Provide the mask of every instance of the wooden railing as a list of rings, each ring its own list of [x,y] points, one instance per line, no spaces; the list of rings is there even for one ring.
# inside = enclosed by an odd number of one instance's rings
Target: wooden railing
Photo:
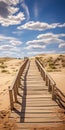
[[[41,73],[41,75],[45,81],[46,85],[47,87],[48,85],[48,91],[52,93],[52,99],[56,101],[60,107],[64,108],[65,110],[65,96],[60,90],[60,88],[59,90],[56,84],[56,83],[48,73],[41,64],[39,60],[36,58],[35,60],[39,70]]]
[[[13,110],[14,106],[14,103],[17,102],[18,89],[20,85],[20,78],[24,70],[29,59],[26,59],[19,69],[18,73],[17,73],[15,78],[12,84],[9,88],[9,91],[10,103],[11,110]]]

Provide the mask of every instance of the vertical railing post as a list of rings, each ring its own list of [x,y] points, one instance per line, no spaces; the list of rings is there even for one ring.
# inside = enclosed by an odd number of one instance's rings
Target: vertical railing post
[[[18,93],[18,78],[17,76],[16,86],[17,90],[17,95]]]
[[[48,90],[50,93],[50,79],[48,79]]]
[[[14,89],[14,97],[16,103],[17,101],[17,92],[16,83],[13,89]]]
[[[12,90],[9,88],[11,87],[8,87],[9,91],[10,105],[12,111],[14,107],[14,105],[13,97]]]
[[[43,70],[43,78],[45,82],[45,72]]]
[[[54,89],[56,84],[53,84],[52,89],[52,99],[55,100],[54,91]]]
[[[46,73],[46,86],[48,86],[48,78]]]

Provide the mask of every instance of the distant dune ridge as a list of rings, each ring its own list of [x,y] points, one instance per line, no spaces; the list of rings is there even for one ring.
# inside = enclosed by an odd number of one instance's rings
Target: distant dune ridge
[[[10,86],[13,81],[18,70],[20,66],[23,62],[23,60],[14,58],[4,57],[5,58],[0,58],[0,130],[16,130],[17,126],[15,124],[15,120],[11,120],[13,121],[11,123],[9,119],[10,112],[9,105],[10,107],[9,100],[8,86]],[[55,81],[59,89],[65,94],[65,54],[41,54],[43,55],[39,55],[35,56],[38,57],[41,63],[52,77]],[[49,128],[46,127],[42,128],[32,128],[29,130],[56,130],[53,128]],[[65,130],[65,126],[59,126],[60,127],[56,129],[58,130]]]

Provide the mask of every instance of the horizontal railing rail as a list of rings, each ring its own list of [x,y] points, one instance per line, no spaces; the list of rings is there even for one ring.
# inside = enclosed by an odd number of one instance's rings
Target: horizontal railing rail
[[[41,76],[42,76],[46,83],[46,86],[48,86],[48,91],[52,93],[52,99],[56,101],[57,102],[59,106],[63,107],[65,110],[65,95],[62,93],[60,89],[58,89],[58,88],[55,81],[53,79],[48,73],[42,65],[38,59],[39,58],[35,58],[36,63],[40,72],[41,72]]]
[[[21,65],[19,69],[13,82],[12,83],[11,87],[10,85],[8,89],[9,89],[9,93],[10,103],[11,110],[13,110],[14,106],[14,101],[16,104],[17,101],[18,89],[20,85],[20,78],[26,66],[28,61],[30,60],[28,59],[26,59],[22,65]]]

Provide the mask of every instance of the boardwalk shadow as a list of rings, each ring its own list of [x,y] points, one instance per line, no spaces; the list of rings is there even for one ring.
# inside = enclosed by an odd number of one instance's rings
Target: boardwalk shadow
[[[23,123],[25,118],[25,113],[26,105],[26,101],[27,89],[27,76],[30,64],[30,62],[28,66],[26,69],[23,82],[23,86],[24,86],[22,99],[22,105],[20,117],[20,123]]]
[[[26,102],[27,88],[27,76],[30,64],[29,62],[28,65],[24,71],[25,71],[25,73],[23,83],[23,88],[22,85],[18,88],[22,91],[23,91],[22,95],[20,92],[18,95],[21,100],[19,100],[17,101],[18,107],[19,108],[15,107],[14,110],[14,111],[18,116],[19,114],[20,119],[20,123],[23,123],[25,118],[25,112],[26,106]],[[20,108],[22,109],[19,109]]]

